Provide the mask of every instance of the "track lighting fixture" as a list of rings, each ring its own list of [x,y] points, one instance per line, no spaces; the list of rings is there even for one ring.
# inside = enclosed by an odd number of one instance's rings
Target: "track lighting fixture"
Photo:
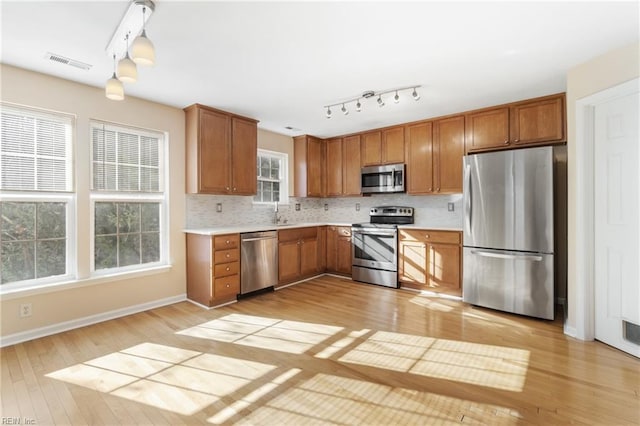
[[[124,92],[122,88],[122,82],[133,83],[137,81],[137,65],[155,65],[155,50],[153,44],[146,36],[146,22],[155,9],[155,3],[151,0],[131,0],[128,8],[113,34],[106,48],[109,57],[121,57],[114,73],[117,77],[108,80],[105,89],[106,96],[110,99],[124,100]],[[125,41],[124,52],[121,45],[123,40]],[[129,47],[129,40],[134,38],[133,43]],[[120,90],[116,90],[119,83]],[[113,94],[120,93],[120,95]]]
[[[393,99],[396,104],[400,102],[399,92],[406,90],[412,90],[411,94],[414,100],[419,100],[420,96],[417,92],[417,88],[421,88],[421,85],[416,85],[412,86],[408,86],[375,92],[370,90],[363,92],[360,96],[350,99],[323,106],[326,108],[326,117],[331,119],[331,107],[337,106],[341,106],[340,111],[345,115],[349,114],[347,107],[348,103],[355,102],[355,111],[361,112],[363,108],[361,101],[363,99],[367,99],[377,97],[376,102],[379,107],[383,107],[385,103],[382,97],[384,94],[395,93]]]

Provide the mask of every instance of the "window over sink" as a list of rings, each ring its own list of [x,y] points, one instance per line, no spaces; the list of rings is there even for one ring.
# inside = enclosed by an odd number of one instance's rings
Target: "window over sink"
[[[278,202],[288,202],[288,155],[285,153],[258,149],[257,162],[257,192],[253,199],[254,203],[263,204]]]

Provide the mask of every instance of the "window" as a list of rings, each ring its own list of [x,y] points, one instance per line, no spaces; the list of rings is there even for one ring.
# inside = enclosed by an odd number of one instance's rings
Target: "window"
[[[91,122],[92,159],[93,251],[93,271],[102,271],[125,268],[135,269],[152,264],[164,263],[166,248],[166,232],[165,228],[166,196],[164,189],[164,135],[160,133],[95,122]]]
[[[45,281],[55,281],[69,278],[72,268],[73,230],[70,226],[73,199],[73,117],[69,115],[1,104],[0,145],[0,284],[11,287],[29,285]]]
[[[288,172],[287,167],[288,159],[288,155],[284,153],[262,150],[259,149],[257,157],[257,193],[253,201],[257,203],[288,202]]]

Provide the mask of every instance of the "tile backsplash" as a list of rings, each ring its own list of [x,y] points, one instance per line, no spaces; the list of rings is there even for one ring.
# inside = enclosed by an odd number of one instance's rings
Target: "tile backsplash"
[[[462,210],[462,194],[414,196],[403,194],[393,194],[389,195],[375,194],[366,197],[324,198],[289,198],[289,204],[279,204],[278,214],[282,222],[286,219],[288,223],[306,223],[310,222],[335,223],[356,223],[369,221],[369,209],[375,206],[390,205],[409,206],[415,208],[415,224],[427,227],[462,228],[463,219]],[[243,196],[186,195],[186,228],[190,229],[247,224],[272,224],[275,214],[273,205],[253,204],[253,197]],[[453,203],[454,212],[448,211],[448,203]],[[300,203],[300,211],[295,210],[295,203]],[[216,211],[217,204],[221,204],[222,212]],[[356,210],[358,203],[360,210]]]

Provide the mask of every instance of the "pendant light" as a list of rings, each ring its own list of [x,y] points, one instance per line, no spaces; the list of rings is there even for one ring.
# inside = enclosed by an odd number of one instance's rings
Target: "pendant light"
[[[129,55],[128,50],[128,46],[129,34],[127,34],[125,38],[127,47],[125,55],[118,63],[117,71],[118,79],[123,82],[130,83],[135,83],[137,80],[137,70],[136,63],[132,61]]]
[[[112,77],[107,81],[105,88],[105,94],[108,99],[115,100],[119,101],[124,99],[124,89],[123,84],[116,76],[116,54],[113,55],[114,68]]]
[[[398,91],[396,90],[394,98],[394,103],[399,103],[400,97],[399,99]]]
[[[362,106],[360,100],[361,99],[358,99],[356,105],[356,110],[357,112],[361,112],[362,110]]]
[[[383,107],[385,104],[381,97],[381,93],[380,95],[378,95],[377,103],[379,107]]]
[[[341,111],[344,115],[348,115],[349,113],[349,112],[346,108],[343,102],[342,106]]]
[[[147,38],[146,34],[145,17],[146,7],[142,8],[143,26],[142,33],[137,37],[135,39],[131,47],[131,59],[137,64],[144,66],[153,66],[155,63],[155,50],[152,42]]]
[[[420,95],[417,93],[416,88],[413,88],[412,96],[416,102],[417,101],[420,99]]]

